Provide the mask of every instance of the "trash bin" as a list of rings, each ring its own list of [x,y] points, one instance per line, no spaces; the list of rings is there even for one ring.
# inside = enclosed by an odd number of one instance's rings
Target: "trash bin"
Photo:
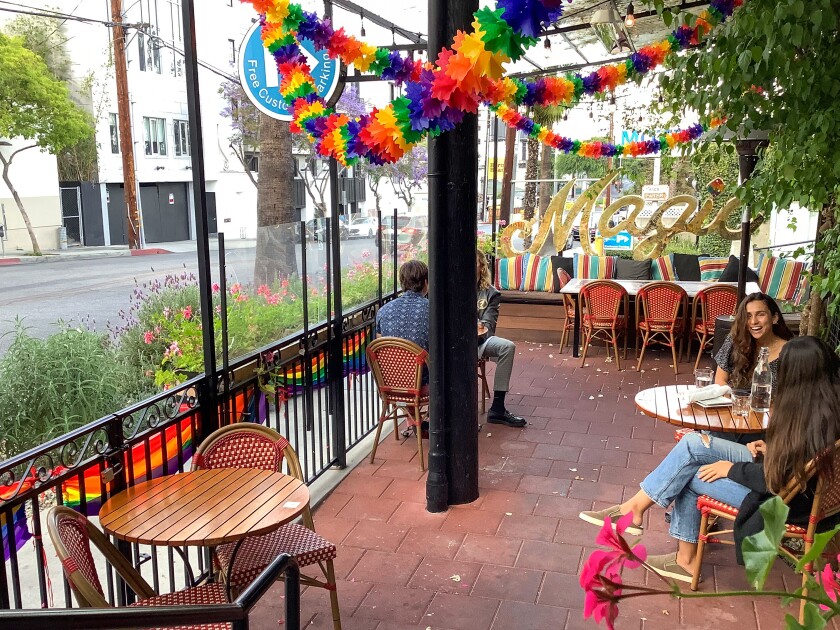
[[[66,227],[62,226],[58,228],[58,244],[60,250],[65,250],[68,248],[67,233]]]
[[[712,357],[716,356],[726,337],[730,333],[734,318],[734,317],[726,315],[716,317],[715,327],[715,331],[712,348]]]

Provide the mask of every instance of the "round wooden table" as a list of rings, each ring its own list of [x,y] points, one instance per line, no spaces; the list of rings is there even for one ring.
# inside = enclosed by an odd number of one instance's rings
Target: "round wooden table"
[[[746,418],[732,415],[731,407],[705,408],[695,403],[683,406],[678,399],[678,392],[694,389],[695,385],[668,385],[642,390],[635,397],[635,404],[644,414],[680,427],[731,433],[757,433],[765,430],[765,422],[766,414],[759,415],[752,411]]]
[[[295,478],[281,473],[255,469],[224,468],[192,471],[168,476],[140,483],[116,495],[102,505],[99,516],[102,529],[120,539],[135,543],[168,546],[193,546],[214,547],[224,543],[238,542],[246,537],[269,533],[299,516],[310,502],[307,485]]]

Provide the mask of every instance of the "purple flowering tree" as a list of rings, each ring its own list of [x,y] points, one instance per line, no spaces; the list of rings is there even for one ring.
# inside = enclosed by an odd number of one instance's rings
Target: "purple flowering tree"
[[[398,162],[377,165],[365,162],[358,165],[367,181],[368,186],[373,193],[377,212],[381,211],[381,203],[384,193],[383,189],[385,182],[389,182],[394,192],[405,204],[409,211],[413,205],[415,193],[425,185],[428,173],[428,153],[425,145],[417,145]]]

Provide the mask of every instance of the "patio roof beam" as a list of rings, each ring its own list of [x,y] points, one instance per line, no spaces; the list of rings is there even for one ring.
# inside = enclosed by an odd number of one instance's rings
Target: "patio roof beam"
[[[572,42],[571,38],[565,33],[561,33],[562,37],[571,48],[582,58],[585,63],[590,63],[588,59],[582,52],[576,44]]]
[[[591,27],[588,21],[585,22],[547,29],[541,34],[547,36],[571,32],[587,29]],[[708,5],[708,1],[704,0],[692,0],[665,7],[667,9],[677,9],[684,10]],[[649,10],[647,11],[633,13],[637,20],[658,15],[656,10]]]
[[[422,38],[421,33],[409,31],[365,9],[361,6],[349,0],[325,0],[325,5],[331,4],[342,9],[361,16],[364,15],[364,19],[385,29],[389,30],[413,43],[422,44],[425,49],[427,42]]]

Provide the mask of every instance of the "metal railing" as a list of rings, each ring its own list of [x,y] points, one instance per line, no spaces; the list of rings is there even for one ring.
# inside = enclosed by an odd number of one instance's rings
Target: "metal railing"
[[[306,484],[312,482],[332,467],[343,467],[347,453],[376,427],[381,404],[363,352],[373,333],[378,307],[395,296],[390,271],[386,276],[380,265],[378,296],[343,315],[340,304],[327,305],[327,317],[313,323],[305,316],[302,330],[231,361],[226,355],[214,374],[196,376],[148,399],[107,416],[0,463],[0,547],[4,551],[0,573],[0,616],[4,626],[8,618],[4,610],[74,608],[73,596],[56,557],[45,548],[43,511],[51,505],[66,505],[95,518],[102,503],[115,494],[144,481],[185,471],[198,443],[217,427],[240,421],[261,421],[286,437],[299,456]],[[158,592],[170,592],[191,585],[192,566],[204,573],[208,558],[201,549],[160,547],[113,541]],[[97,559],[106,599],[114,606],[124,606],[130,599],[112,567]],[[93,621],[89,610],[62,617],[63,627],[107,627]],[[131,618],[131,611],[109,611],[109,627],[123,627],[123,620]],[[166,626],[166,614],[153,621],[148,608],[143,608],[143,625]],[[30,620],[45,612],[15,613],[21,629]],[[235,615],[230,605],[209,613]],[[393,265],[397,263],[396,236],[394,232]],[[375,249],[382,251],[380,234]],[[304,295],[309,290],[303,273]],[[302,243],[307,238],[301,229]]]

